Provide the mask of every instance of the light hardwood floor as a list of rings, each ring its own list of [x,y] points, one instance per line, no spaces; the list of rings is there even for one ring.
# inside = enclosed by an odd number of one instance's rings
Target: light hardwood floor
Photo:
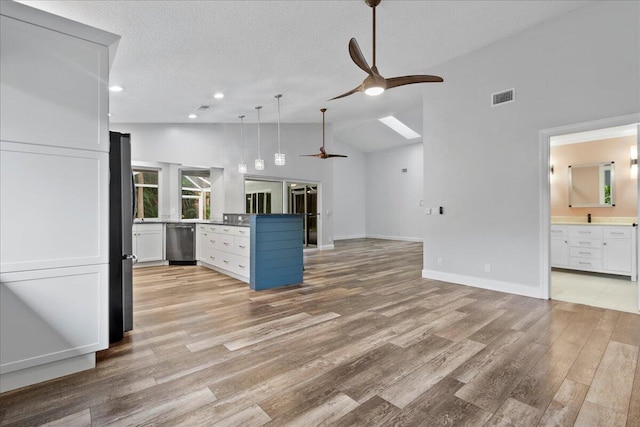
[[[245,284],[201,267],[153,267],[134,270],[135,330],[120,343],[99,354],[96,369],[0,395],[0,424],[5,425],[136,425],[293,426],[462,425],[483,426],[535,425],[640,426],[640,316],[557,301],[538,300],[420,278],[423,244],[365,239],[335,243],[337,249],[306,255],[305,284],[278,290],[254,292]]]

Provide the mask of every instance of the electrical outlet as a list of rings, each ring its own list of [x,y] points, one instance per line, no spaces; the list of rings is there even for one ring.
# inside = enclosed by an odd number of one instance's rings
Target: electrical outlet
[[[437,264],[438,266],[442,266],[443,264],[443,258],[437,258]]]
[[[491,272],[491,265],[489,263],[485,263],[484,266],[484,271],[488,273]]]

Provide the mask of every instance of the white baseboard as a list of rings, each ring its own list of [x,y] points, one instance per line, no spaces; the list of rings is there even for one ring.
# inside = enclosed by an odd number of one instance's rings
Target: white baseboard
[[[396,236],[376,235],[369,234],[365,236],[368,238],[380,239],[389,240],[403,241],[416,242],[423,242],[423,238],[419,237],[401,236]]]
[[[10,372],[0,375],[0,393],[38,383],[61,377],[95,367],[95,352],[65,359],[28,368]]]
[[[542,289],[524,285],[522,284],[495,280],[477,277],[461,275],[437,271],[422,269],[422,278],[437,280],[479,288],[491,290],[535,298],[544,299],[542,293]]]
[[[357,234],[355,235],[350,235],[338,236],[334,236],[333,240],[335,241],[340,240],[361,239],[368,237],[365,235],[367,234]]]
[[[169,261],[164,260],[162,261],[156,261],[140,262],[133,265],[133,269],[140,267],[145,267],[160,266],[169,265]]]
[[[328,245],[323,245],[318,247],[319,250],[333,250],[335,249],[334,244],[330,244]]]

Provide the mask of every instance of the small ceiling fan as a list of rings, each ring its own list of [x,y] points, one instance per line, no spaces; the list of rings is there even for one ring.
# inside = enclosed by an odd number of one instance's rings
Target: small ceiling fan
[[[365,91],[365,94],[372,96],[379,95],[386,90],[399,86],[418,83],[439,82],[443,82],[442,78],[438,76],[426,75],[411,75],[389,78],[382,77],[379,73],[376,64],[376,7],[380,4],[381,0],[364,0],[366,4],[372,8],[373,12],[373,64],[370,68],[363,55],[355,38],[351,38],[349,45],[349,53],[353,61],[357,66],[368,74],[361,85],[343,94],[330,99],[333,100],[345,97],[357,92]]]
[[[302,156],[316,157],[321,159],[325,159],[337,157],[341,157],[345,158],[349,156],[337,154],[330,154],[326,153],[325,146],[325,117],[326,107],[319,110],[322,112],[323,120],[322,128],[323,132],[322,143],[322,147],[320,147],[320,153],[317,154],[301,155]]]

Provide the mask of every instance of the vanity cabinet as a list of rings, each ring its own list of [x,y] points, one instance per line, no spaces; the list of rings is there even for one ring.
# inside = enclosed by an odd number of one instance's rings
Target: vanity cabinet
[[[636,280],[637,273],[636,256],[636,227],[628,225],[551,225],[551,263],[552,267],[580,270],[602,273],[630,276],[631,280]]]
[[[568,233],[568,227],[563,225],[551,225],[551,238],[550,242],[551,254],[551,265],[554,267],[559,267],[566,268],[569,264],[569,256]]]
[[[164,260],[164,224],[159,223],[151,224],[135,223],[132,229],[132,253],[137,256],[137,263],[160,261]]]

